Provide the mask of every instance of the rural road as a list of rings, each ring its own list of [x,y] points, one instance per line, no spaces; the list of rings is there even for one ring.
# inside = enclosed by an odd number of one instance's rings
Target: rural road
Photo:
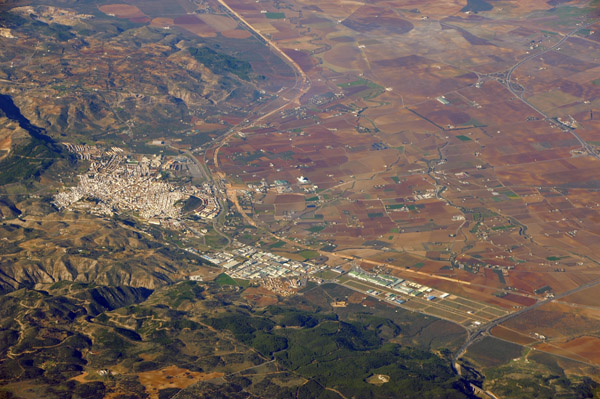
[[[517,93],[513,88],[511,83],[512,75],[517,68],[523,64],[548,52],[553,51],[563,44],[566,40],[574,35],[581,30],[593,25],[599,21],[594,21],[592,22],[577,28],[562,37],[557,43],[541,52],[529,55],[510,68],[506,73],[506,81],[504,85],[514,96],[549,121],[552,121],[550,117],[543,111],[538,108],[523,97],[523,93]],[[558,123],[552,122],[555,125],[572,134],[586,151],[591,156],[599,160],[600,160],[600,157],[587,142],[576,133],[575,129],[566,129]]]
[[[219,174],[225,177],[220,170],[218,162],[218,154],[221,147],[232,137],[238,133],[239,129],[245,125],[249,127],[293,104],[299,105],[301,96],[305,94],[311,86],[310,81],[305,73],[300,66],[275,43],[266,37],[257,29],[248,22],[238,12],[233,9],[223,0],[218,0],[219,4],[226,9],[229,14],[240,22],[278,54],[286,63],[292,67],[297,78],[296,84],[289,90],[294,90],[300,82],[300,87],[298,92],[293,98],[289,100],[281,106],[257,118],[251,123],[242,123],[234,127],[221,139],[219,144],[216,148],[213,157],[213,162]]]
[[[218,160],[219,149],[243,127],[249,127],[283,109],[293,104],[299,104],[300,97],[310,89],[310,81],[300,66],[278,46],[250,24],[239,13],[234,10],[223,0],[218,0],[219,4],[227,10],[229,14],[239,21],[271,48],[294,69],[297,77],[297,83],[290,89],[295,89],[300,84],[298,92],[293,98],[280,107],[259,117],[252,122],[246,122],[232,128],[220,141],[215,149],[213,156],[213,163],[220,178],[225,180],[226,174],[221,170]],[[507,315],[496,319],[482,326],[475,331],[470,333],[468,338],[465,342],[456,352],[453,357],[453,366],[459,371],[458,359],[466,352],[469,346],[489,333],[491,329],[507,321],[546,304],[580,291],[600,284],[600,279],[586,284],[551,298],[546,299]],[[512,94],[547,120],[551,120],[548,115],[525,99],[511,87],[512,76],[516,69],[525,63],[548,52],[555,50],[570,37],[576,34],[579,30],[584,29],[597,22],[593,22],[582,26],[565,35],[553,46],[539,53],[529,55],[514,65],[506,71],[506,78],[504,85]],[[237,200],[237,191],[228,183],[226,188],[227,196],[231,199],[238,211],[249,224],[256,226],[256,222],[244,212]],[[384,265],[383,263],[371,261],[352,256],[320,251],[322,255],[340,257],[348,260],[361,261],[375,264]],[[578,135],[572,129],[568,131],[574,136],[590,155],[600,160],[600,156]],[[468,282],[434,275],[429,277],[439,278],[462,284],[471,284]],[[272,236],[288,243],[303,247],[297,243],[283,237],[279,237],[271,232]]]
[[[244,127],[250,127],[291,105],[300,103],[300,99],[311,87],[310,79],[298,64],[279,47],[248,22],[238,12],[233,9],[223,0],[218,0],[219,4],[227,11],[229,15],[243,24],[250,31],[260,38],[260,40],[276,52],[279,57],[292,67],[296,76],[296,83],[287,91],[299,90],[292,99],[288,100],[281,106],[257,118],[251,122],[246,120],[231,128],[219,141],[216,145],[213,155],[213,164],[219,180],[215,180],[226,193],[226,197],[234,204],[236,209],[242,216],[245,221],[252,226],[257,226],[253,219],[249,217],[239,204],[237,197],[237,190],[230,184],[226,183],[226,174],[221,170],[218,157],[221,148]]]
[[[543,300],[505,316],[499,318],[482,326],[475,331],[470,333],[468,338],[465,342],[455,353],[453,357],[453,366],[458,373],[460,370],[458,359],[467,351],[468,347],[490,333],[491,329],[505,322],[553,301],[560,299],[580,291],[600,284],[600,279],[583,285],[550,298]],[[512,76],[516,69],[525,63],[542,55],[556,49],[579,31],[595,24],[597,20],[577,28],[562,37],[557,43],[541,52],[529,55],[511,67],[506,73],[506,80],[503,85],[518,99],[549,121],[551,120],[547,114],[528,101],[523,97],[523,93],[517,93],[513,88],[511,82]],[[574,129],[568,129],[568,132],[572,134],[589,154],[600,161],[600,156],[592,149],[590,145],[577,134]]]
[[[468,347],[490,333],[491,329],[509,320],[549,303],[566,297],[570,295],[595,286],[600,284],[600,280],[596,280],[557,295],[552,298],[546,299],[507,315],[494,320],[482,326],[475,331],[469,333],[469,336],[465,342],[454,354],[452,364],[456,371],[459,372],[460,366],[458,363],[459,358],[467,351]]]
[[[296,76],[296,82],[288,91],[295,90],[300,82],[299,92],[294,97],[286,102],[281,106],[259,117],[252,122],[243,122],[233,127],[223,136],[214,150],[213,159],[214,166],[221,180],[225,178],[225,174],[221,171],[218,160],[219,151],[233,136],[237,134],[242,127],[250,127],[293,104],[299,105],[300,99],[310,88],[311,84],[307,75],[297,63],[272,41],[266,37],[249,23],[239,13],[234,10],[223,0],[218,0],[219,4],[226,9],[229,14],[240,22],[256,35],[282,58],[287,63],[292,67]],[[246,215],[240,208],[236,209],[243,215]],[[237,195],[234,191],[233,195]]]

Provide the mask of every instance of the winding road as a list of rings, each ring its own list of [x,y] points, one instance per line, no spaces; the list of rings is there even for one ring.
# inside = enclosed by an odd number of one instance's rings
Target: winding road
[[[257,118],[253,122],[247,121],[235,126],[216,144],[213,156],[213,164],[220,179],[225,182],[226,176],[220,167],[218,159],[220,149],[235,135],[244,127],[250,127],[280,111],[292,105],[299,105],[300,99],[310,88],[310,80],[300,66],[275,43],[266,37],[249,23],[223,0],[218,0],[219,4],[226,9],[229,14],[240,22],[273,50],[289,65],[294,69],[296,76],[296,84],[287,91],[298,90],[294,97],[281,106]],[[475,331],[470,331],[467,340],[453,355],[452,364],[456,372],[460,374],[460,367],[459,360],[471,345],[489,334],[494,327],[551,302],[600,284],[600,279],[559,294],[554,297],[539,301],[532,305],[496,319],[483,325]],[[518,92],[513,88],[511,80],[514,72],[523,64],[544,54],[554,50],[579,31],[588,27],[597,22],[596,21],[583,25],[563,36],[557,43],[541,52],[529,55],[518,62],[505,72],[503,85],[517,98],[551,123],[562,128],[572,134],[589,154],[600,161],[600,156],[594,152],[593,148],[572,129],[566,129],[561,125],[555,122],[543,111],[538,108],[523,97],[523,92]],[[237,190],[227,183],[224,187],[228,198],[232,201],[236,209],[248,224],[259,227],[255,221],[242,209],[237,198]],[[338,257],[351,261],[359,261],[381,266],[391,267],[390,265],[353,256],[323,251],[319,251],[322,255]],[[285,237],[281,237],[274,233],[263,229],[273,237],[298,247],[308,248]],[[446,277],[426,274],[430,278],[438,278],[456,283],[469,285],[469,282]],[[418,271],[408,270],[412,273],[427,274]],[[493,393],[485,392],[492,398]]]
[[[294,71],[296,78],[295,84],[286,91],[291,92],[298,90],[292,99],[286,100],[284,104],[260,116],[252,121],[244,121],[237,125],[232,127],[215,145],[212,159],[216,174],[218,178],[213,180],[225,193],[227,198],[233,203],[237,211],[242,217],[246,223],[254,227],[258,227],[256,223],[244,210],[240,205],[238,200],[237,191],[226,179],[226,175],[219,165],[219,152],[222,147],[243,128],[255,126],[255,124],[292,105],[299,105],[301,97],[309,90],[311,85],[310,80],[306,74],[298,64],[271,40],[266,37],[249,23],[237,12],[233,9],[223,0],[218,0],[219,4],[235,19],[242,23],[246,28],[257,36],[262,41],[279,55]]]
[[[469,336],[463,345],[457,350],[453,356],[453,366],[460,375],[460,365],[458,362],[459,358],[467,351],[468,347],[490,333],[491,329],[509,320],[549,303],[586,289],[600,284],[600,280],[596,280],[560,294],[554,297],[539,301],[534,304],[507,315],[501,317],[482,326],[478,329],[469,333]],[[511,79],[515,70],[525,63],[542,55],[558,48],[567,40],[581,30],[593,25],[598,22],[596,20],[577,28],[562,37],[557,43],[541,52],[529,55],[521,60],[506,71],[506,79],[503,84],[514,96],[553,124],[560,127],[565,131],[571,133],[588,153],[591,156],[600,160],[600,155],[597,154],[590,145],[577,134],[574,129],[566,129],[557,123],[553,122],[547,114],[538,108],[523,97],[523,92],[516,92],[512,86]]]
[[[548,303],[561,299],[578,292],[595,286],[600,284],[600,280],[595,280],[568,291],[566,291],[551,298],[539,301],[532,305],[521,309],[517,311],[501,317],[490,322],[482,326],[478,329],[469,333],[469,336],[463,345],[457,350],[453,356],[453,366],[460,375],[460,365],[458,362],[459,358],[465,353],[470,345],[480,340],[485,336],[490,334],[491,329],[509,320],[540,307]]]
[[[213,154],[213,162],[218,174],[222,178],[226,177],[220,169],[218,161],[219,150],[228,142],[230,138],[237,134],[242,127],[250,127],[278,112],[294,104],[299,105],[301,97],[309,90],[311,85],[308,77],[301,67],[275,43],[265,36],[244,19],[245,18],[233,9],[223,0],[218,0],[219,4],[227,10],[229,14],[243,24],[249,30],[257,36],[280,56],[286,63],[292,67],[296,76],[296,82],[290,90],[295,90],[300,83],[299,91],[293,98],[286,102],[281,106],[257,118],[251,123],[242,123],[232,128],[220,141]]]
[[[600,156],[594,150],[585,140],[578,135],[574,129],[566,129],[562,124],[555,122],[543,111],[538,108],[523,97],[523,92],[519,93],[514,90],[511,83],[512,75],[517,68],[523,64],[548,52],[553,51],[563,44],[567,39],[573,36],[578,32],[591,26],[599,21],[594,21],[579,27],[570,32],[562,37],[557,43],[541,52],[529,55],[510,68],[506,73],[506,81],[504,85],[514,96],[553,124],[572,134],[586,151],[591,156],[599,160],[600,160]]]

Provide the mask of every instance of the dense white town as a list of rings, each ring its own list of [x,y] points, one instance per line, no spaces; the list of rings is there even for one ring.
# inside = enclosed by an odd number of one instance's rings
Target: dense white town
[[[57,194],[54,198],[55,205],[60,209],[69,208],[83,200],[92,200],[94,204],[91,208],[91,212],[111,216],[114,212],[133,211],[141,218],[157,224],[169,219],[176,220],[182,217],[182,203],[192,196],[199,200],[195,210],[202,218],[213,219],[220,211],[220,206],[213,194],[212,185],[205,183],[199,187],[192,185],[175,186],[164,179],[163,173],[175,165],[173,159],[167,160],[161,155],[156,155],[151,158],[142,156],[139,160],[125,154],[122,149],[114,147],[104,152],[95,147],[84,145],[68,145],[66,146],[80,158],[91,161],[90,169],[79,177],[78,185]]]
[[[165,177],[171,173],[190,172],[189,166],[194,164],[183,155],[167,157],[158,154],[151,156],[132,155],[117,147],[106,149],[94,146],[65,144],[67,148],[79,158],[91,162],[88,171],[80,176],[77,185],[57,194],[54,198],[54,203],[60,210],[78,207],[90,212],[109,216],[116,213],[129,212],[151,224],[158,224],[171,228],[180,228],[185,216],[191,212],[204,220],[212,220],[222,211],[217,197],[220,193],[212,184],[205,182],[199,185],[170,183]],[[402,305],[413,297],[423,296],[425,301],[430,302],[436,299],[447,300],[450,294],[434,290],[426,286],[407,280],[380,273],[369,273],[356,266],[345,270],[338,267],[331,269],[324,264],[294,260],[233,240],[228,249],[217,251],[202,252],[189,246],[186,250],[221,268],[223,272],[233,278],[250,281],[282,296],[293,295],[309,281],[324,283],[322,272],[328,269],[338,275],[333,280],[345,275],[344,286],[351,280],[371,285],[358,288],[367,294],[397,305]],[[205,234],[206,230],[200,232],[187,225],[189,231],[200,236]],[[183,213],[184,203],[193,199],[190,207]],[[288,182],[276,181],[276,187],[286,186]],[[202,279],[202,276],[188,276],[191,280]],[[423,198],[431,194],[425,193]]]
[[[209,222],[216,231],[217,217],[223,213],[224,191],[220,181],[213,182],[190,153],[164,155],[160,153],[153,155],[133,154],[117,147],[105,148],[96,146],[65,144],[68,149],[90,165],[88,171],[80,175],[76,185],[57,194],[53,203],[60,209],[75,209],[103,215],[128,214],[144,221],[150,225],[160,225],[169,229],[184,232],[187,237],[201,238],[203,250],[188,244],[185,249],[220,269],[219,272],[194,272],[187,275],[190,280],[202,281],[207,277],[218,280],[219,284],[238,286],[248,284],[261,287],[281,297],[291,296],[311,287],[309,281],[317,284],[332,283],[338,284],[371,298],[391,305],[455,320],[471,330],[477,329],[484,321],[506,314],[506,311],[488,306],[482,309],[480,303],[426,286],[403,278],[392,276],[385,267],[366,271],[358,263],[351,261],[333,266],[327,264],[327,253],[310,260],[293,253],[286,257],[286,252],[271,253],[263,244],[255,246],[240,242],[234,237],[229,238],[224,247],[211,249],[205,242],[210,226],[201,227],[190,220]],[[284,180],[275,180],[272,186],[265,181],[249,186],[250,190],[264,193],[273,187],[278,193],[291,192],[290,184]],[[318,188],[302,175],[298,180],[306,193],[314,193]],[[415,200],[431,198],[436,194],[432,190],[414,192]],[[334,300],[331,306],[347,306],[347,300]],[[465,221],[464,215],[454,215],[452,221]],[[415,205],[408,205],[396,210],[408,212]]]

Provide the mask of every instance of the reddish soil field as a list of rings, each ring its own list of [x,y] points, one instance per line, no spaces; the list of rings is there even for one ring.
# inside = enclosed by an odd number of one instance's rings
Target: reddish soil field
[[[260,287],[248,287],[244,292],[242,296],[247,300],[254,306],[261,307],[277,304],[278,303],[278,299],[277,295],[270,291],[264,288]]]
[[[212,37],[216,36],[216,30],[211,26],[200,19],[194,15],[185,15],[183,16],[179,16],[174,19],[174,24],[191,32],[197,35],[207,37]]]
[[[492,329],[491,332],[493,336],[523,345],[527,345],[532,343],[536,341],[536,339],[532,338],[525,334],[522,334],[516,331],[508,329],[501,326],[499,326]]]
[[[558,294],[598,277],[587,258],[595,259],[600,227],[600,213],[597,206],[598,168],[593,158],[575,152],[581,146],[574,136],[553,126],[505,87],[499,76],[486,73],[505,71],[524,58],[533,37],[548,49],[575,27],[558,26],[556,16],[529,21],[513,17],[535,10],[545,13],[550,7],[545,0],[512,3],[510,8],[497,7],[483,15],[466,15],[458,2],[419,3],[419,14],[377,3],[316,3],[312,0],[291,0],[284,19],[268,19],[262,11],[274,11],[270,5],[234,0],[230,5],[293,58],[311,81],[310,90],[302,94],[299,108],[294,104],[245,130],[246,140],[232,138],[219,154],[224,172],[246,182],[288,180],[291,191],[307,196],[295,179],[302,174],[320,189],[314,210],[305,207],[307,203],[270,193],[256,205],[265,223],[273,222],[273,207],[277,207],[277,228],[288,228],[290,236],[331,240],[339,249],[352,248],[362,255],[398,265],[410,266],[392,254],[407,252],[426,259],[421,270],[475,283],[473,287],[420,276],[431,286],[509,308],[532,305],[535,299],[512,294],[500,299],[492,295],[504,286],[496,272],[485,268],[486,264],[511,268],[505,284],[530,293],[547,285]],[[561,43],[561,48],[520,64],[513,74],[513,82],[525,86],[524,97],[552,115],[573,116],[578,122],[577,132],[593,145],[600,145],[599,121],[591,120],[600,94],[600,86],[592,83],[600,72],[595,55],[600,47],[589,37],[573,37]],[[549,332],[561,336],[571,330],[543,324],[567,310],[534,314]],[[480,272],[473,273],[448,267],[451,254]],[[277,93],[278,99],[262,109],[275,110],[291,98],[292,89]],[[593,295],[572,296],[579,303],[594,307]],[[234,39],[242,33],[214,26],[214,30]],[[594,316],[580,314],[569,321],[581,327],[581,317],[593,324]],[[413,204],[409,212],[403,212],[390,205]],[[323,231],[310,233],[306,230],[317,224],[325,227]],[[435,100],[443,94],[449,105]],[[438,199],[422,199],[426,192]]]
[[[152,26],[163,27],[169,27],[174,25],[174,21],[172,18],[168,18],[158,17],[160,18],[156,18],[152,19],[151,24]]]
[[[591,362],[596,364],[600,364],[600,338],[592,336],[583,336],[561,343],[552,342],[552,346],[557,346],[568,351],[576,354],[587,359]],[[540,349],[544,347],[543,343],[540,347]]]
[[[137,7],[132,5],[126,4],[111,4],[109,5],[104,5],[99,7],[100,11],[109,14],[116,16],[120,18],[129,18],[127,19],[136,18],[144,18],[148,16]]]
[[[561,301],[572,303],[580,304],[585,306],[589,306],[600,307],[600,287],[596,286],[596,287],[589,288],[561,299]]]
[[[515,288],[530,292],[545,286],[550,286],[554,292],[559,293],[575,288],[586,281],[593,280],[597,276],[575,273],[541,273],[529,272],[511,271],[510,276],[511,282]]]
[[[505,327],[519,331],[526,334],[535,333],[540,333],[553,340],[563,340],[567,338],[581,336],[581,335],[594,333],[600,329],[600,311],[587,309],[577,308],[563,304],[552,303],[546,304],[539,308],[517,317],[503,324]]]
[[[512,302],[516,303],[523,306],[530,306],[537,302],[536,301],[535,299],[513,294],[509,294],[502,298],[502,299]]]
[[[600,338],[591,336],[584,336],[563,342],[553,342],[543,343],[535,346],[537,349],[563,356],[573,359],[600,365]]]
[[[312,58],[306,53],[301,51],[297,51],[293,49],[284,49],[284,52],[289,56],[296,62],[298,63],[303,70],[307,72],[314,67],[314,62]]]
[[[360,303],[367,298],[365,295],[357,292],[353,292],[347,299],[348,303],[354,304],[358,304]]]
[[[174,19],[174,22],[179,25],[186,25],[201,24],[204,22],[195,15],[182,15],[184,16],[179,16]]]

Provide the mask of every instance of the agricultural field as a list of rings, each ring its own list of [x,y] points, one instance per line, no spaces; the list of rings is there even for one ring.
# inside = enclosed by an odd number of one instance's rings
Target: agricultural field
[[[428,271],[489,287],[490,293],[509,288],[515,291],[503,300],[517,306],[528,306],[539,289],[547,286],[557,294],[600,277],[593,262],[586,261],[597,257],[592,244],[600,233],[595,222],[600,216],[590,190],[596,183],[597,166],[592,154],[582,150],[577,138],[551,121],[576,119],[578,132],[593,144],[596,125],[592,111],[600,102],[599,91],[590,81],[600,61],[591,54],[598,42],[570,32],[573,25],[591,23],[595,14],[586,2],[550,9],[541,2],[524,4],[512,3],[510,10],[483,2],[469,2],[469,6],[421,6],[418,10],[390,9],[374,5],[363,6],[335,5],[314,7],[301,1],[287,3],[285,18],[274,18],[281,6],[267,2],[258,7],[231,3],[249,24],[269,34],[311,80],[311,86],[303,95],[299,107],[285,109],[267,119],[264,124],[243,130],[245,136],[231,139],[219,152],[219,171],[250,185],[265,182],[274,189],[252,195],[258,222],[304,243],[328,241],[339,251],[371,248],[370,259],[397,259],[412,255],[423,257]],[[511,71],[511,80],[527,90],[511,92],[498,71],[507,71],[528,54],[541,53]],[[521,17],[537,8],[545,18],[533,21]],[[487,300],[495,304],[499,299],[488,296]],[[503,56],[492,55],[501,47]]]
[[[485,377],[484,388],[504,397],[533,398],[540,397],[588,397],[594,393],[594,382],[588,377],[577,376],[584,368],[586,373],[597,376],[597,371],[584,364],[563,357],[551,355],[537,350],[525,348],[496,338],[487,337],[471,346],[466,356],[470,365],[482,370]]]
[[[2,317],[0,379],[16,397],[119,397],[129,393],[138,398],[205,397],[401,397],[407,392],[424,397],[472,397],[472,384],[500,397],[587,398],[599,393],[600,347],[600,200],[600,13],[597,0],[443,0],[363,2],[300,0],[57,1],[9,0],[0,8],[0,251]],[[78,157],[64,148],[88,144],[129,150],[128,168],[144,156],[168,159],[174,166],[159,177],[178,186],[204,185],[219,213],[209,216],[190,215],[204,204],[193,200],[180,203],[187,219],[140,223],[137,213],[97,215],[82,209],[58,209],[52,195],[74,183],[93,161],[81,150]],[[232,263],[261,251],[293,261],[325,267],[314,275],[297,275],[289,296],[267,287],[268,278],[245,280],[200,260],[203,253],[240,249],[243,245],[253,249]],[[386,275],[431,287],[430,295],[405,295],[401,304],[390,299],[393,290],[350,277],[359,268],[374,275]],[[183,172],[176,156],[192,163],[195,173]]]
[[[559,295],[599,280],[597,243],[600,215],[594,195],[598,181],[597,122],[593,113],[600,103],[600,91],[592,78],[600,66],[595,29],[597,13],[590,2],[582,1],[552,8],[547,2],[510,2],[509,8],[478,0],[462,5],[421,4],[418,9],[388,8],[383,5],[318,4],[300,0],[286,2],[285,18],[272,17],[283,10],[280,3],[263,2],[260,7],[234,3],[230,4],[250,25],[267,34],[311,81],[294,107],[285,108],[241,132],[219,150],[219,165],[209,165],[247,186],[263,185],[266,189],[246,195],[253,204],[253,219],[280,237],[294,239],[291,251],[314,250],[331,259],[352,259],[368,269],[374,265],[387,267],[390,273],[509,312],[532,305],[550,295]],[[528,331],[507,325],[504,335],[519,343],[528,342]],[[366,288],[363,283],[347,282],[354,290]]]

